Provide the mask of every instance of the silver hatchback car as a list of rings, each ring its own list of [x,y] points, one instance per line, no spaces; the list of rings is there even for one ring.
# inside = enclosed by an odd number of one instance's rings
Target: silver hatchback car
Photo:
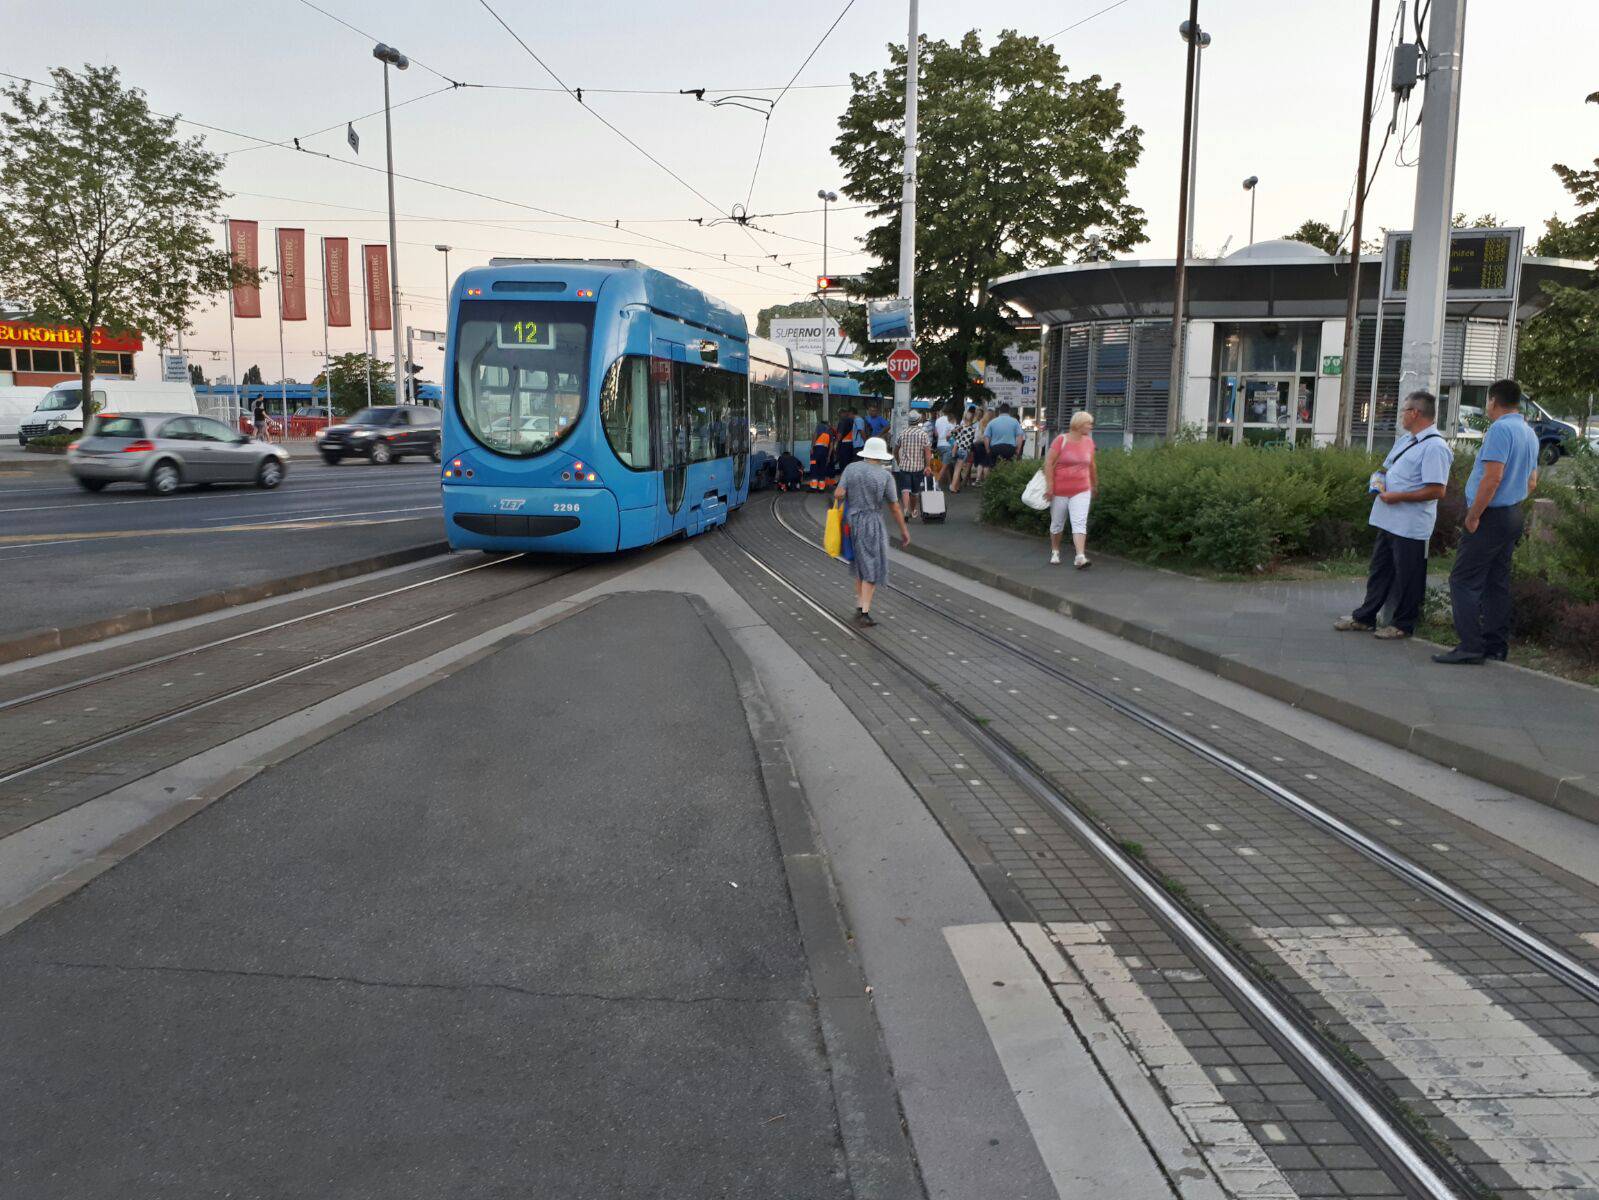
[[[99,413],[83,437],[68,448],[68,468],[82,488],[96,493],[113,482],[139,483],[152,493],[166,496],[186,484],[253,483],[263,488],[276,488],[287,472],[288,454],[279,446],[252,440],[216,420],[194,414],[144,413]]]

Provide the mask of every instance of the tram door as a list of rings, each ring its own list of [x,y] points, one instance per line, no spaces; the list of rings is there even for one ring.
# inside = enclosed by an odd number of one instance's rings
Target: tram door
[[[658,438],[656,460],[660,463],[665,504],[660,513],[657,535],[665,538],[683,527],[684,515],[682,511],[691,441],[691,432],[676,363],[684,354],[681,344],[656,339],[652,347],[650,392],[652,408],[652,425]]]

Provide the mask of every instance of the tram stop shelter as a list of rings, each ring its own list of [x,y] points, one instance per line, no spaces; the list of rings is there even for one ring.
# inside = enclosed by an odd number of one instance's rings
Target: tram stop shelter
[[[1330,444],[1335,438],[1343,360],[1349,260],[1301,242],[1284,239],[1259,242],[1221,258],[1188,262],[1182,423],[1219,440],[1301,446]],[[1130,445],[1162,439],[1167,432],[1175,259],[1072,263],[1008,275],[990,282],[990,293],[1040,329],[1042,358],[1039,376],[1040,411],[1051,430],[1063,430],[1074,412],[1085,409],[1094,414],[1096,440],[1107,445]],[[1453,431],[1462,406],[1483,407],[1489,383],[1514,371],[1511,308],[1519,324],[1545,304],[1544,281],[1578,284],[1592,272],[1586,263],[1524,256],[1516,299],[1450,301],[1442,343],[1440,426]],[[1383,302],[1379,332],[1379,287],[1384,261],[1362,257],[1358,329],[1353,440],[1383,448],[1395,437],[1404,302]]]

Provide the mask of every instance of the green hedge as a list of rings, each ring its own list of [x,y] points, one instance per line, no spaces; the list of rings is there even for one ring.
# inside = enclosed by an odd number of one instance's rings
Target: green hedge
[[[64,454],[69,444],[78,439],[76,434],[54,434],[29,439],[25,447],[27,451],[50,454]]]
[[[1197,441],[1125,451],[1102,449],[1098,457],[1100,490],[1090,514],[1090,538],[1101,548],[1146,559],[1193,563],[1229,573],[1258,571],[1281,559],[1366,551],[1370,546],[1368,477],[1381,458],[1354,450],[1283,451]],[[1022,506],[1019,494],[1040,464],[1030,461],[997,468],[984,486],[982,519],[1039,535],[1047,532],[1047,516]]]

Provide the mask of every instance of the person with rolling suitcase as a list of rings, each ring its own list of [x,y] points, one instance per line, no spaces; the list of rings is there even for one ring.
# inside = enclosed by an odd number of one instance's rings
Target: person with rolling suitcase
[[[909,425],[899,439],[896,450],[895,473],[902,509],[907,517],[913,517],[918,510],[923,480],[932,473],[932,447],[920,412],[912,411],[909,415]]]

